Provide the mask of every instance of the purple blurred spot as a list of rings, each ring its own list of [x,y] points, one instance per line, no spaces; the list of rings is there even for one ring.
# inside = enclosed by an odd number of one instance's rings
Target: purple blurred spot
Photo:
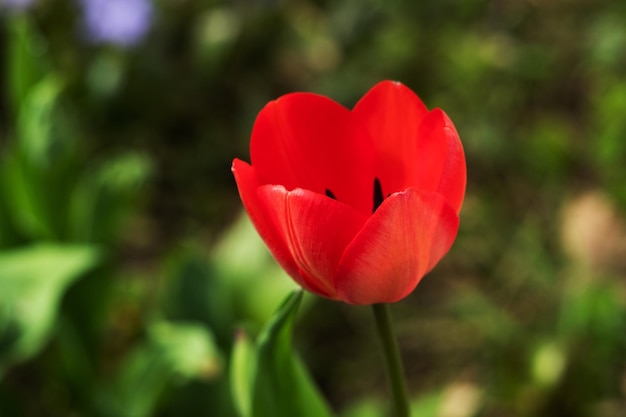
[[[0,0],[0,8],[19,9],[19,10],[28,8],[28,7],[34,3],[34,0]]]
[[[83,8],[83,23],[89,40],[96,43],[109,43],[124,46],[131,46],[139,42],[146,34],[150,26],[153,9],[152,0],[80,0]]]

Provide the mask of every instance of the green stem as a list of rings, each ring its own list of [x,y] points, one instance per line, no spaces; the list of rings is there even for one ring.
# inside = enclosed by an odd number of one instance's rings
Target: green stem
[[[403,369],[402,360],[399,353],[398,345],[393,332],[389,304],[374,304],[373,309],[376,325],[383,349],[387,369],[393,398],[393,407],[395,417],[410,417],[410,408]]]

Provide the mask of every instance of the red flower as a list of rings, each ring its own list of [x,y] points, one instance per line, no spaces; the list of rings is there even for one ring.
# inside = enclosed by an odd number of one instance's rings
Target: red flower
[[[251,137],[251,165],[235,158],[232,168],[244,206],[257,230],[278,262],[300,286],[318,295],[355,304],[367,304],[396,301],[406,297],[448,251],[456,237],[466,182],[465,158],[460,139],[450,119],[439,108],[429,111],[413,92],[400,83],[384,81],[372,88],[351,111],[326,97],[308,93],[289,94],[267,104],[256,118]]]

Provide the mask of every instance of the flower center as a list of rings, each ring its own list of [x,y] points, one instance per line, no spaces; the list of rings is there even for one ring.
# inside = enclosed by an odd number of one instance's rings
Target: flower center
[[[384,198],[381,185],[380,180],[376,177],[373,184],[373,208],[372,212],[375,212],[384,200]],[[337,199],[333,192],[329,189],[325,189],[325,195],[330,198],[337,200]]]

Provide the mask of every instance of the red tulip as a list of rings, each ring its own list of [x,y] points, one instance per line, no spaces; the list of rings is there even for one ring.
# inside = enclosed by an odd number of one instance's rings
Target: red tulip
[[[466,169],[463,149],[456,128],[441,109],[429,110],[411,90],[397,82],[384,81],[372,88],[351,111],[326,97],[309,93],[291,93],[267,104],[258,115],[253,128],[251,140],[251,165],[235,158],[232,168],[244,206],[257,230],[278,262],[297,283],[305,289],[321,296],[354,304],[394,302],[406,297],[448,251],[456,237],[466,182]]]

